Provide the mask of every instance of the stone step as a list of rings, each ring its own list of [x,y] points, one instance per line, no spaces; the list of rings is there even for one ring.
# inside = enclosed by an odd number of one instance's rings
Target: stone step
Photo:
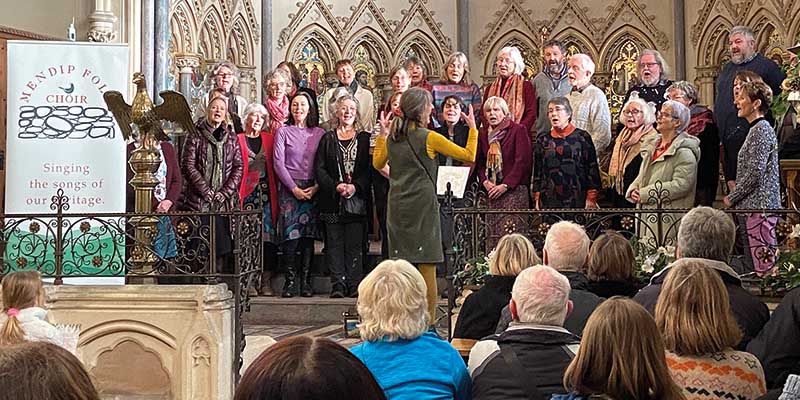
[[[356,299],[348,298],[331,299],[326,294],[308,298],[300,297],[287,298],[275,297],[259,297],[251,298],[250,311],[244,314],[244,324],[249,325],[279,325],[283,324],[300,325],[329,324],[341,323],[343,313],[347,311],[355,313]]]

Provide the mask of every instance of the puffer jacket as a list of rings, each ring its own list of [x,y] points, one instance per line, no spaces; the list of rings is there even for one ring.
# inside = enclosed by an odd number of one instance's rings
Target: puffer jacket
[[[184,189],[183,204],[182,209],[188,211],[208,211],[214,192],[205,176],[206,161],[208,156],[209,141],[203,132],[213,136],[213,129],[207,120],[203,119],[197,123],[198,134],[188,136],[184,145],[181,158],[181,167],[186,183]],[[240,204],[239,195],[239,189],[243,173],[243,161],[237,138],[229,125],[222,125],[219,129],[224,129],[228,135],[223,147],[223,185],[217,190],[226,197],[223,206],[225,210],[237,210]]]

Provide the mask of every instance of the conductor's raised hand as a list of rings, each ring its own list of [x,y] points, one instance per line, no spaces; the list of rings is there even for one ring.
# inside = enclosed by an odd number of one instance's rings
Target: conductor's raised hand
[[[391,118],[390,117],[391,113],[387,113],[386,111],[381,111],[380,118],[379,117],[380,131],[380,135],[385,137],[389,135],[389,130],[391,122]]]
[[[473,107],[471,103],[468,107],[468,114],[465,114],[462,110],[461,114],[461,118],[463,118],[467,124],[470,129],[476,129],[476,124]]]

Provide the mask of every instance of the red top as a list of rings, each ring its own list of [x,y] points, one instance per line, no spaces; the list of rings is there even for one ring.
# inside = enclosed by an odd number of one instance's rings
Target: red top
[[[265,155],[267,176],[269,189],[269,198],[271,213],[272,226],[276,226],[279,212],[278,207],[277,182],[274,170],[273,149],[274,151],[274,135],[264,131],[260,132],[263,151]],[[253,190],[257,182],[253,183],[249,177],[248,147],[247,138],[243,132],[237,135],[239,146],[242,154],[243,166],[243,173],[239,191],[240,195],[240,206],[243,206],[243,201]]]

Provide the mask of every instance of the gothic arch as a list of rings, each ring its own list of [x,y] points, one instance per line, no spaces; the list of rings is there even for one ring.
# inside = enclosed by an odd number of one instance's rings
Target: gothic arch
[[[359,45],[363,45],[367,49],[370,54],[370,59],[378,69],[377,73],[388,73],[392,66],[388,64],[388,59],[387,55],[391,54],[389,47],[381,36],[372,27],[364,27],[358,32],[354,34],[352,39],[344,46],[343,54],[349,58],[353,58],[355,50]]]
[[[652,49],[657,48],[649,37],[636,27],[629,25],[624,25],[618,29],[615,33],[606,39],[600,51],[600,57],[596,60],[597,66],[597,70],[607,71],[617,56],[620,50],[629,40],[639,47],[639,51],[647,48]]]
[[[697,65],[702,66],[713,66],[720,65],[722,60],[728,52],[727,47],[727,37],[733,24],[729,19],[721,15],[717,15],[709,24],[703,32],[699,41],[700,45],[697,55]]]
[[[498,52],[503,48],[510,45],[518,48],[522,54],[525,61],[525,68],[528,74],[534,74],[541,69],[541,56],[538,52],[539,46],[532,41],[529,36],[516,29],[512,29],[494,42],[491,47],[484,60],[483,75],[487,77],[496,75],[495,66],[495,62]]]
[[[563,30],[554,35],[553,38],[563,42],[569,50],[570,44],[574,44],[583,52],[588,55],[594,60],[599,60],[598,54],[599,53],[592,40],[582,32],[574,28],[570,27]]]
[[[441,51],[440,46],[435,45],[434,41],[423,32],[419,30],[416,30],[411,32],[399,41],[398,50],[395,56],[394,65],[402,63],[405,59],[409,51],[413,51],[422,61],[425,65],[429,76],[437,76],[441,71],[442,66],[444,62],[444,56]]]
[[[188,4],[187,0],[179,0],[172,13],[170,20],[171,35],[175,42],[175,49],[184,53],[194,53],[196,50],[196,35],[195,16],[192,7]]]
[[[217,60],[224,59],[226,55],[224,47],[223,25],[221,16],[215,5],[211,5],[208,9],[202,21],[202,26],[200,38],[201,42],[199,50],[206,60]]]
[[[237,65],[254,65],[254,42],[250,30],[246,29],[247,25],[244,15],[239,14],[235,19],[230,32],[228,42],[230,51],[229,56]]]
[[[297,34],[291,43],[287,47],[286,60],[295,60],[300,58],[302,54],[302,50],[307,43],[312,43],[318,50],[321,61],[329,68],[333,66],[337,60],[341,59],[341,53],[336,45],[336,41],[323,27],[318,24],[311,24]]]

